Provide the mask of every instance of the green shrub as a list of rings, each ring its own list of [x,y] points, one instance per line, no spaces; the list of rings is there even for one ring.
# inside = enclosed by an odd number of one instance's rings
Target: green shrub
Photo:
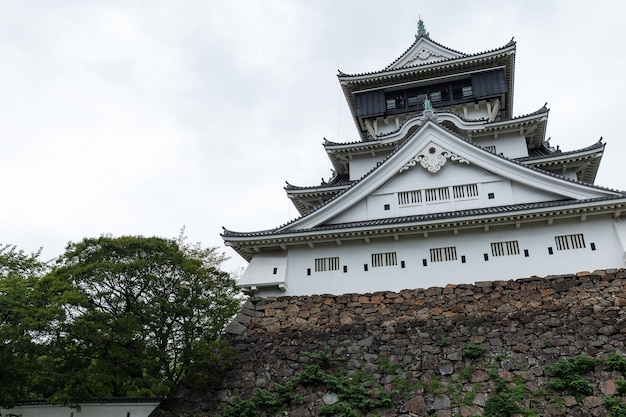
[[[506,393],[500,393],[486,400],[484,410],[484,417],[510,417],[522,411],[522,409],[517,402]]]
[[[343,358],[340,358],[333,355],[329,346],[327,344],[324,349],[314,352],[303,352],[302,355],[311,359],[316,363],[320,365],[324,369],[329,369],[336,365],[338,362],[343,361]]]
[[[622,372],[626,372],[626,357],[616,352],[612,352],[609,356],[606,362],[606,366],[607,370],[612,370]]]
[[[323,406],[319,411],[319,417],[359,417],[359,414],[349,405],[345,403],[339,402],[337,403]]]
[[[487,349],[483,346],[472,342],[469,342],[462,348],[463,356],[470,359],[475,359],[483,355],[486,350]]]
[[[318,364],[307,364],[302,371],[296,373],[295,377],[297,381],[301,384],[305,386],[310,386],[319,385],[323,383],[325,374],[322,370]]]
[[[621,378],[616,381],[616,387],[618,392],[623,395],[626,394],[626,379],[622,378]]]
[[[613,396],[608,396],[604,398],[604,404],[608,411],[608,417],[626,417],[626,404],[623,403],[619,397]]]
[[[557,363],[546,368],[556,377],[547,382],[548,387],[554,391],[564,391],[576,397],[586,396],[592,394],[593,390],[589,382],[582,378],[582,375],[593,370],[598,360],[589,356],[582,354]]]

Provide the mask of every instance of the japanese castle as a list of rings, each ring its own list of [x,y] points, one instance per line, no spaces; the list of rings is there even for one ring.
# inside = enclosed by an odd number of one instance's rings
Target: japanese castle
[[[545,136],[549,112],[545,105],[530,114],[514,116],[513,101],[516,45],[514,41],[493,50],[471,54],[456,51],[432,40],[420,19],[414,43],[398,58],[379,72],[337,75],[358,132],[358,141],[343,143],[325,141],[323,145],[333,167],[332,178],[314,186],[287,185],[284,189],[301,216],[274,229],[252,232],[237,232],[225,229],[222,235],[224,242],[250,263],[238,283],[246,293],[260,296],[367,293],[539,276],[624,267],[626,246],[626,193],[593,184],[606,145],[600,139],[581,149],[566,151],[551,146]]]

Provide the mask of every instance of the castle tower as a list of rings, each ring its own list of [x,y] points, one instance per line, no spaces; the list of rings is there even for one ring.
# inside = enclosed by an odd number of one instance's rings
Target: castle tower
[[[626,193],[593,185],[606,144],[599,140],[582,149],[563,151],[550,145],[545,135],[549,111],[545,104],[530,114],[514,116],[513,103],[516,43],[512,41],[493,50],[471,54],[460,52],[433,41],[420,19],[414,43],[398,58],[379,72],[337,75],[357,129],[358,141],[343,143],[325,141],[323,145],[334,169],[330,179],[314,186],[286,185],[286,192],[301,216],[275,229],[253,232],[223,231],[223,240],[250,263],[239,283],[245,292],[262,296],[358,293],[388,291],[538,275],[542,276],[624,266],[626,247],[626,221],[622,217],[626,203]]]

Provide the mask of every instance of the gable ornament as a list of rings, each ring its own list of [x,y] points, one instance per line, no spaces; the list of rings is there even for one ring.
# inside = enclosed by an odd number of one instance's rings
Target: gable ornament
[[[418,164],[432,173],[436,173],[444,166],[448,159],[461,163],[469,164],[468,160],[458,155],[451,152],[432,142],[430,142],[425,148],[403,166],[399,171],[399,174]]]
[[[408,62],[412,62],[418,59],[421,60],[426,60],[432,56],[433,57],[442,57],[442,55],[430,49],[426,48],[422,48],[414,55],[408,60]]]

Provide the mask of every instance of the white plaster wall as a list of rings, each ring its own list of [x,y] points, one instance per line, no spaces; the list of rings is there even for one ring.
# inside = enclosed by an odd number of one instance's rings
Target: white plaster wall
[[[489,116],[486,106],[483,101],[477,107],[473,104],[467,104],[467,119],[472,120],[487,119]],[[455,112],[461,116],[465,118],[463,110],[455,109]]]
[[[286,285],[287,259],[287,252],[280,252],[278,253],[260,253],[253,257],[253,258],[241,277],[238,283],[241,286],[264,285]]]
[[[372,239],[369,244],[363,240],[316,246],[312,248],[305,246],[289,249],[288,276],[289,284],[285,293],[275,290],[258,293],[263,296],[276,295],[295,295],[361,293],[444,286],[451,283],[470,283],[487,280],[502,280],[534,276],[571,273],[588,270],[624,267],[622,256],[624,252],[611,217],[584,221],[574,220],[568,222],[538,223],[533,226],[523,225],[518,229],[513,226],[490,228],[488,232],[460,230],[456,236],[452,232],[432,233],[425,237],[421,234],[416,236],[399,236],[398,241],[391,238]],[[563,251],[556,250],[555,235],[584,233],[586,248]],[[519,240],[520,255],[492,257],[490,243],[511,240]],[[430,261],[430,248],[456,246],[458,259],[454,261],[434,263]],[[398,265],[387,267],[371,267],[371,253],[397,252]],[[335,257],[341,258],[339,271],[314,272],[314,258]],[[548,247],[553,247],[553,255],[548,254]],[[524,256],[524,249],[529,250],[529,257]],[[466,256],[466,263],[461,263],[461,256]],[[591,243],[596,244],[596,250],[591,250]],[[422,266],[423,259],[427,259],[427,266]],[[485,252],[490,260],[483,260]],[[364,264],[368,264],[368,271],[364,271]],[[405,268],[401,268],[401,261],[405,262]],[[311,269],[311,275],[307,275],[307,269]],[[342,272],[345,265],[348,272]]]
[[[80,409],[54,405],[30,405],[18,406],[10,409],[0,408],[0,415],[5,416],[14,415],[24,417],[146,417],[158,406],[158,402],[152,403],[118,403],[96,404],[81,404]]]
[[[329,223],[341,223],[413,215],[427,214],[505,205],[558,200],[564,197],[497,177],[476,166],[449,161],[436,173],[431,173],[419,165],[395,176],[365,199],[357,203],[351,208],[332,219]],[[479,196],[477,198],[430,202],[423,201],[412,206],[399,206],[397,193],[400,192],[478,183]]]
[[[357,180],[370,171],[380,162],[388,155],[379,153],[375,156],[369,155],[356,155],[350,163],[350,180]]]
[[[528,156],[528,152],[525,137],[517,133],[505,133],[499,135],[497,139],[493,137],[487,137],[475,138],[474,142],[484,147],[489,146],[495,146],[496,149],[495,154],[502,154],[508,158],[519,158]]]

